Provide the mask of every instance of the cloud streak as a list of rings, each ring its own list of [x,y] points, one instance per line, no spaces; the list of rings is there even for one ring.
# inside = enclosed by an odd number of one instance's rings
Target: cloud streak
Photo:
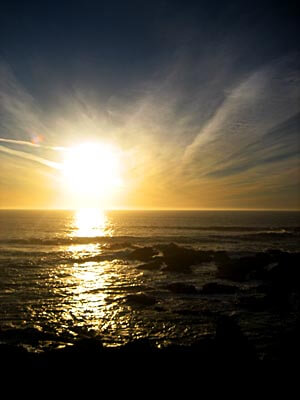
[[[29,153],[24,152],[11,149],[0,145],[0,151],[10,155],[25,159],[31,161],[35,162],[54,169],[58,169],[62,168],[60,164],[43,158]]]
[[[295,157],[299,148],[299,116],[298,112],[299,88],[299,82],[289,81],[287,77],[296,72],[291,66],[291,58],[275,62],[254,73],[229,93],[223,103],[186,148],[183,155],[183,170],[189,174],[196,173],[198,177],[205,176],[219,178],[243,172],[260,164],[275,163],[289,157]]]
[[[32,143],[27,141],[19,140],[12,139],[0,138],[0,142],[15,144],[19,145],[23,145],[33,147],[40,147],[40,145],[38,144]]]

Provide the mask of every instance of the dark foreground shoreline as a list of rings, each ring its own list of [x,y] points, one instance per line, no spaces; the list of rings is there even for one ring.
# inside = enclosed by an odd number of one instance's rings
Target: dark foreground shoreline
[[[101,368],[117,362],[146,364],[150,361],[159,362],[195,362],[201,365],[243,365],[262,364],[275,361],[285,365],[292,365],[300,359],[300,318],[296,323],[293,330],[286,331],[283,326],[282,335],[274,347],[274,353],[266,359],[260,359],[254,347],[240,329],[234,317],[223,316],[218,318],[216,325],[216,332],[214,336],[202,339],[190,345],[170,345],[160,348],[150,340],[146,339],[134,340],[118,347],[105,347],[99,338],[93,338],[79,339],[65,347],[41,352],[28,351],[23,347],[5,344],[0,344],[0,357],[2,365],[6,370],[30,368],[37,369],[77,369],[93,367]],[[32,330],[33,340],[34,342],[34,330]]]
[[[130,254],[131,259],[143,262],[137,268],[154,272],[163,268],[166,274],[192,274],[191,266],[213,261],[217,267],[215,280],[204,284],[200,290],[193,285],[180,282],[169,284],[165,290],[182,295],[210,299],[210,296],[220,296],[218,301],[222,301],[224,295],[234,298],[237,314],[229,312],[211,312],[207,314],[214,326],[213,333],[206,336],[200,334],[198,340],[188,344],[173,343],[166,337],[166,342],[159,342],[146,338],[136,339],[115,347],[108,347],[100,336],[84,335],[74,337],[32,327],[0,329],[0,360],[6,369],[25,368],[41,369],[46,368],[80,368],[91,365],[98,366],[117,362],[133,362],[183,360],[206,364],[254,364],[272,361],[278,361],[284,364],[298,362],[300,355],[300,253],[291,253],[278,250],[271,250],[237,258],[232,258],[225,252],[198,251],[173,244],[158,247],[162,254],[157,256],[157,250],[147,247],[134,249]],[[265,350],[257,349],[240,327],[238,313],[243,313],[248,324],[250,315],[261,315],[260,320],[267,324],[263,315],[276,315],[280,327],[267,326],[266,336],[261,336],[266,345]],[[156,307],[155,299],[145,293],[127,295],[127,300],[133,309],[140,309]],[[203,310],[178,310],[179,318],[188,317],[193,324],[193,313],[202,314]],[[255,288],[247,291],[239,289],[238,283],[255,282]],[[45,345],[42,350],[41,343]]]

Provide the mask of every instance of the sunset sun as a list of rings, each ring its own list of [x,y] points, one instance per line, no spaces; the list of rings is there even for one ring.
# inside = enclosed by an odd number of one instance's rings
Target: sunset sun
[[[99,199],[107,198],[116,189],[121,186],[122,182],[121,175],[120,161],[117,150],[111,146],[105,144],[95,143],[83,143],[65,150],[64,159],[62,165],[63,182],[72,193],[76,196],[95,197]]]

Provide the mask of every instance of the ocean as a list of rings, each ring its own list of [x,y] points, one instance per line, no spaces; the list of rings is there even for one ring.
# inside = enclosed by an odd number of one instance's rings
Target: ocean
[[[282,312],[282,307],[275,307],[266,302],[266,274],[293,254],[298,254],[300,233],[300,212],[266,211],[104,211],[90,209],[74,211],[46,211],[0,210],[0,344],[21,347],[29,352],[43,352],[71,347],[82,338],[98,338],[104,347],[117,348],[140,339],[149,341],[158,348],[173,346],[190,346],[202,339],[214,338],[216,331],[216,322],[219,316],[234,318],[241,331],[253,346],[260,359],[277,358],[273,341],[282,334],[282,327],[292,327],[299,315],[297,290],[293,287],[288,293],[288,306]],[[224,273],[223,262],[228,266],[241,260],[248,265],[260,265],[265,275],[257,272],[258,268],[249,268],[249,274],[236,276]]]

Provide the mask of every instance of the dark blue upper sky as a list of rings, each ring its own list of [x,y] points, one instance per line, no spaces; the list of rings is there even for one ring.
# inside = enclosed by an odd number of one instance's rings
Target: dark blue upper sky
[[[235,56],[234,68],[237,73],[249,70],[281,55],[298,49],[298,16],[295,5],[288,1],[273,2],[237,1],[160,1],[19,1],[2,1],[0,19],[0,57],[2,61],[9,63],[17,77],[25,85],[36,91],[42,90],[44,80],[56,85],[62,84],[67,86],[84,81],[84,85],[98,86],[109,94],[116,91],[126,90],[138,82],[150,79],[172,63],[180,54],[191,60],[201,58],[225,45]]]

